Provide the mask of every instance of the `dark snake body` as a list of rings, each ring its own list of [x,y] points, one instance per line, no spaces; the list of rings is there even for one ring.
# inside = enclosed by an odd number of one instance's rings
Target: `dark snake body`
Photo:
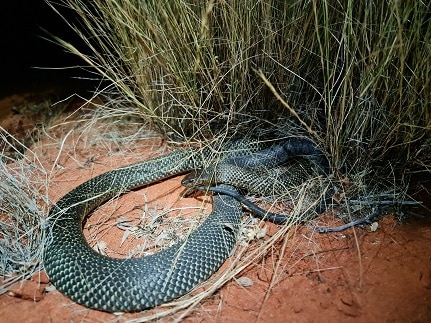
[[[58,201],[49,212],[52,239],[45,248],[44,266],[52,282],[58,290],[74,301],[88,307],[111,312],[144,310],[169,301],[185,294],[214,273],[229,256],[235,247],[242,214],[241,204],[230,196],[215,194],[213,200],[213,210],[203,224],[181,242],[156,254],[140,258],[128,259],[116,259],[101,255],[92,249],[86,241],[82,231],[82,221],[90,212],[109,199],[132,189],[153,183],[175,175],[199,168],[205,168],[214,155],[224,163],[231,163],[242,167],[251,168],[261,165],[272,167],[282,163],[291,156],[302,154],[307,155],[325,168],[325,158],[312,143],[304,139],[292,139],[270,143],[262,143],[247,141],[237,141],[220,148],[221,153],[216,153],[213,149],[207,148],[201,150],[193,149],[180,150],[149,160],[110,171],[93,178],[77,187]],[[235,191],[234,187],[227,185],[219,185],[223,189]]]

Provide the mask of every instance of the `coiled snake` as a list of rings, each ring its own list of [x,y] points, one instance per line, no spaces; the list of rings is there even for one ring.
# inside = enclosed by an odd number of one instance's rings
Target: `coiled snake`
[[[230,164],[251,169],[258,166],[273,167],[281,164],[292,156],[305,155],[319,166],[324,174],[328,170],[327,158],[307,139],[288,139],[269,142],[254,142],[250,140],[241,140],[229,143],[217,149],[206,148],[178,150],[156,158],[110,171],[93,178],[75,188],[58,201],[51,209],[48,216],[52,239],[46,246],[44,256],[44,266],[52,282],[58,290],[74,301],[91,308],[112,312],[123,311],[136,311],[150,308],[184,295],[215,272],[231,253],[235,246],[241,218],[241,204],[229,195],[214,194],[212,212],[201,226],[188,236],[186,240],[160,252],[143,258],[127,259],[116,259],[103,256],[92,249],[86,241],[82,231],[82,222],[91,211],[109,199],[132,189],[159,181],[171,176],[200,168],[208,167],[208,163],[215,158],[222,163]],[[235,187],[222,184],[219,188],[234,191]]]

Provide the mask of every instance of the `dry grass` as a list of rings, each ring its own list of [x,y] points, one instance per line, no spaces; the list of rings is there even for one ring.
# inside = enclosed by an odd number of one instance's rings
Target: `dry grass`
[[[115,107],[139,113],[165,136],[172,139],[205,140],[220,136],[246,135],[256,130],[289,133],[292,126],[297,132],[308,133],[324,146],[331,158],[334,168],[344,174],[353,174],[366,170],[367,175],[384,174],[390,170],[421,169],[430,165],[430,124],[431,28],[429,22],[429,7],[423,2],[384,1],[377,3],[360,3],[350,0],[336,3],[309,1],[264,1],[256,2],[230,1],[189,2],[175,1],[94,1],[66,0],[60,2],[77,14],[67,22],[82,36],[83,44],[75,45],[58,40],[66,49],[80,56],[111,85],[106,92]],[[288,109],[280,101],[281,97],[293,109]]]
[[[29,151],[25,154],[20,151],[25,149],[20,142],[0,127],[0,140],[5,145],[4,149],[14,151],[16,160],[9,158],[2,154],[0,161],[0,274],[2,280],[0,284],[0,294],[6,292],[15,282],[27,279],[34,273],[41,269],[43,256],[43,245],[46,241],[45,220],[45,213],[49,204],[49,200],[47,195],[49,182],[47,181],[46,172],[40,164],[37,156]]]

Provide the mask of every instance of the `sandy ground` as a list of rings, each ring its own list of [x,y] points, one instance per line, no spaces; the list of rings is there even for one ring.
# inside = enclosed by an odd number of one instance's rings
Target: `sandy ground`
[[[184,320],[188,322],[365,322],[431,322],[431,216],[416,218],[400,223],[391,214],[382,218],[376,231],[372,232],[369,228],[352,228],[339,233],[319,235],[306,225],[294,227],[285,238],[268,250],[267,255],[247,268],[235,279],[230,281],[199,305]],[[57,159],[60,139],[70,130],[70,125],[64,124],[52,138],[45,138],[31,146],[46,169],[51,170],[49,195],[52,203],[82,182],[100,173],[119,166],[165,153],[167,149],[159,139],[141,140],[134,148],[120,154],[113,144],[103,146],[96,140],[75,132],[67,137],[61,158]],[[158,311],[117,315],[91,310],[74,303],[55,290],[47,292],[44,288],[51,286],[44,272],[33,275],[33,279],[17,285],[11,291],[0,296],[0,319],[5,322],[123,322],[140,318]],[[195,211],[186,207],[202,208],[203,202],[193,197],[181,198],[180,176],[131,193],[97,211],[85,224],[85,232],[90,243],[95,241],[94,234],[101,232],[96,240],[106,242],[106,251],[117,250],[117,256],[122,257],[138,243],[133,238],[120,245],[125,232],[111,223],[120,217],[135,217],[143,212],[144,205],[150,209],[157,208],[159,212],[170,209],[181,209],[180,214],[173,212],[170,216],[188,217]],[[11,133],[23,134],[33,126],[40,114],[25,113],[15,107],[37,99],[30,95],[5,97],[0,103],[1,124]],[[328,214],[316,219],[320,225],[340,225],[341,221]],[[279,228],[275,225],[265,222],[266,234],[265,239],[275,234]],[[182,313],[160,320],[174,322]],[[256,240],[251,244],[251,248],[260,244],[262,240]],[[210,212],[211,206],[209,202],[205,207],[205,213]],[[100,230],[100,224],[109,230]]]

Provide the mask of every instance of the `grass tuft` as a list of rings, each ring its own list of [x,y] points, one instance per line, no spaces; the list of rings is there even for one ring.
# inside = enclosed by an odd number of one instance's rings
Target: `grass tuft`
[[[61,4],[75,13],[66,22],[82,37],[82,44],[76,45],[57,39],[62,46],[80,57],[111,84],[104,93],[112,98],[107,103],[133,114],[137,112],[167,138],[178,140],[209,140],[221,135],[226,137],[247,135],[254,132],[305,133],[324,146],[332,161],[333,168],[340,173],[353,175],[368,168],[367,176],[384,175],[391,167],[402,177],[409,171],[430,166],[430,61],[431,28],[428,5],[423,2],[384,1],[377,3],[361,3],[350,0],[340,2],[262,1],[256,2],[232,1],[100,1],[62,0]],[[52,2],[53,8],[61,14],[65,9]]]
[[[0,127],[0,139],[3,144],[8,144],[15,152],[16,160],[1,154],[0,158],[0,275],[2,279],[0,286],[0,294],[6,292],[14,283],[23,279],[27,279],[35,272],[41,269],[41,259],[43,259],[43,246],[47,238],[44,229],[45,216],[49,201],[46,194],[48,183],[44,169],[37,166],[37,157],[31,156],[29,151],[26,155],[20,152],[22,144]]]

